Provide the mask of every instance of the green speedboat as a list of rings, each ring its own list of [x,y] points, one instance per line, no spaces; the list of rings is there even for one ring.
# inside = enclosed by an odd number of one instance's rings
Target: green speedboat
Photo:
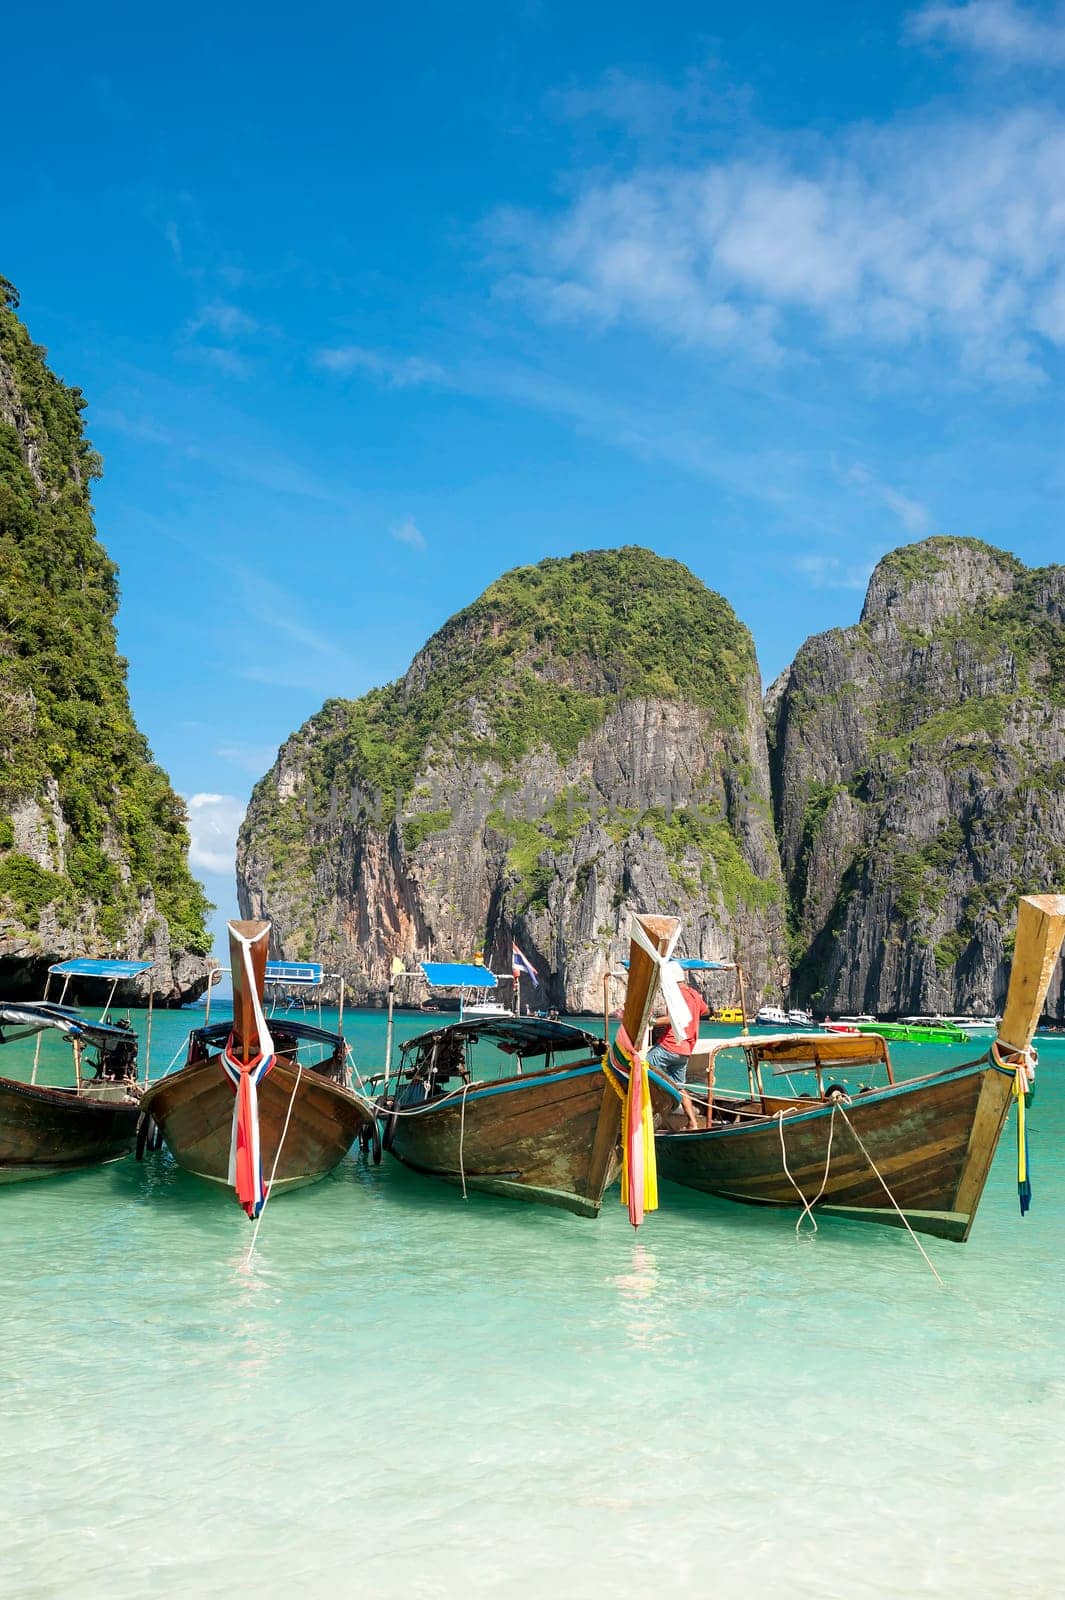
[[[952,1023],[945,1020],[930,1020],[926,1022],[909,1022],[858,1024],[857,1031],[862,1034],[876,1034],[890,1042],[929,1044],[971,1044],[970,1035]]]

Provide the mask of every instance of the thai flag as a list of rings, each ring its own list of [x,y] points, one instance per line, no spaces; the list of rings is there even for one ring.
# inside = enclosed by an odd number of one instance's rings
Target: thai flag
[[[521,951],[517,945],[512,943],[512,965],[515,978],[522,974],[526,975],[532,982],[535,987],[539,986],[538,972],[528,959]]]

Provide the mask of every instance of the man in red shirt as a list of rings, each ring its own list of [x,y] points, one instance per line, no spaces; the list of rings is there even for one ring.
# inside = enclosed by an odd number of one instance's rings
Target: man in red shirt
[[[652,1037],[661,1029],[665,1029],[645,1057],[647,1065],[672,1081],[680,1091],[681,1103],[690,1131],[699,1128],[690,1096],[685,1088],[688,1063],[698,1036],[700,1019],[708,1014],[708,1006],[699,992],[686,981],[687,975],[679,963],[669,963],[678,982],[680,996],[689,1013],[689,1022],[679,1038],[667,1013],[652,1021]]]

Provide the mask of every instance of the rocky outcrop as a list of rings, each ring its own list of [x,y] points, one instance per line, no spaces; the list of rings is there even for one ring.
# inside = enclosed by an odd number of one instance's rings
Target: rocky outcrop
[[[241,913],[271,918],[277,956],[318,957],[346,976],[359,1000],[381,994],[393,956],[467,958],[480,948],[496,971],[508,971],[513,937],[543,974],[542,1000],[572,1010],[599,1010],[604,972],[626,955],[629,912],[642,909],[676,913],[684,920],[686,954],[712,958],[744,953],[755,993],[779,993],[786,980],[783,884],[772,824],[759,678],[750,637],[727,605],[678,564],[632,548],[589,553],[508,573],[429,641],[400,682],[355,702],[333,701],[288,741],[253,795],[237,848]]]
[[[1065,887],[1065,567],[1028,570],[1013,557],[974,540],[935,538],[887,555],[873,574],[859,624],[809,639],[775,691],[768,709],[775,807],[782,860],[790,891],[796,999],[833,1011],[863,1010],[876,1014],[984,1011],[1000,1007],[1005,990],[1018,894]],[[1059,970],[1047,1006],[1060,1018],[1065,1007]]]
[[[207,900],[187,869],[188,838],[183,807],[133,722],[113,621],[117,603],[116,570],[95,538],[88,488],[100,465],[83,434],[81,393],[60,383],[14,313],[15,295],[0,279],[0,992],[9,996],[41,994],[48,965],[73,955],[121,956],[155,962],[151,980],[159,1003],[180,1003],[203,992],[207,981]],[[122,998],[135,1002],[147,998],[146,980],[127,986]]]

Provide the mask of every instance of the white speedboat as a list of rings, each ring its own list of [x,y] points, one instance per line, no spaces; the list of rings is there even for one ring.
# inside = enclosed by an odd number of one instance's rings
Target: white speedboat
[[[756,1015],[755,1019],[756,1025],[787,1027],[789,1020],[788,1013],[779,1007],[766,1005],[760,1008]]]
[[[787,1013],[787,1022],[789,1026],[802,1028],[813,1026],[813,1018],[811,1013],[798,1008],[792,1008]]]
[[[972,1037],[995,1037],[998,1030],[1000,1019],[988,1016],[980,1017],[955,1016],[948,1019],[953,1024]]]
[[[462,1008],[463,1019],[482,1018],[508,1018],[514,1016],[514,1012],[500,1002],[486,1001],[481,1001],[470,1004],[465,1004]]]

